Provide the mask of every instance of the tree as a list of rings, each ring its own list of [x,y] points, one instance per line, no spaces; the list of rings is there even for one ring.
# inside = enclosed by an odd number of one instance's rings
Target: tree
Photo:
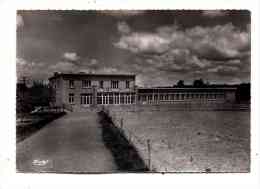
[[[184,87],[185,85],[183,80],[179,80],[177,83],[177,87]]]
[[[198,87],[198,88],[206,86],[205,85],[205,84],[203,80],[203,79],[199,78],[201,79],[195,80],[194,79],[193,85],[194,87]]]

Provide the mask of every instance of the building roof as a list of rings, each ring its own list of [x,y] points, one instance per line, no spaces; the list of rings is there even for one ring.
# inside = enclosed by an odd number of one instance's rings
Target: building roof
[[[68,77],[66,78],[75,77],[87,77],[85,76],[92,77],[92,76],[99,77],[131,77],[135,78],[135,74],[102,74],[88,73],[81,72],[77,73],[54,73],[54,75],[53,76],[49,78],[49,80],[61,77]]]
[[[164,92],[181,91],[179,92],[184,91],[195,92],[200,91],[198,92],[205,91],[203,92],[212,91],[234,91],[238,89],[234,87],[211,87],[195,88],[188,88],[168,87],[159,87],[143,88],[139,87],[138,90],[141,93],[146,93],[160,91],[160,92]]]

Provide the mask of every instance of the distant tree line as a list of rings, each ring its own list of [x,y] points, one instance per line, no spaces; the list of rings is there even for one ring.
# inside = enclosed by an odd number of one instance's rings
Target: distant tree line
[[[16,103],[17,113],[26,113],[32,111],[35,107],[40,106],[48,106],[52,96],[52,90],[49,86],[49,85],[44,83],[40,81],[33,81],[33,83],[31,87],[28,87],[25,82],[19,83],[17,83],[16,94],[16,99],[17,105]]]
[[[184,81],[185,80],[180,80],[172,87],[190,88],[196,87],[197,88],[209,88],[226,87],[232,87],[237,88],[236,94],[236,98],[237,102],[249,102],[250,100],[251,95],[250,90],[251,84],[249,83],[233,84],[235,85],[227,84],[211,84],[208,82],[206,82],[202,79],[195,79],[191,85],[186,85]]]

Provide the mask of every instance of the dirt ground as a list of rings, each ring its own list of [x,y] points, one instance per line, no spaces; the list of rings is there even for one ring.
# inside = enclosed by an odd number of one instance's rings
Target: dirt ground
[[[246,111],[137,111],[135,112],[131,111],[125,112],[119,111],[115,111],[111,113],[121,123],[123,123],[123,128],[125,132],[129,137],[142,155],[145,160],[149,158],[147,143],[148,138],[150,140],[151,150],[151,169],[155,171],[164,172],[246,172],[250,171],[250,112]]]

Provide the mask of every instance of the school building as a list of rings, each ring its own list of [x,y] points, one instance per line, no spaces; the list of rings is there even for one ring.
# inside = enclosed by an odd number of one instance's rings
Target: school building
[[[164,87],[142,88],[136,86],[135,81],[136,76],[131,74],[98,74],[76,73],[54,73],[54,75],[49,79],[51,87],[53,88],[53,97],[52,103],[56,106],[70,105],[72,107],[88,107],[92,106],[94,107],[102,105],[118,105],[141,104],[172,104],[177,103],[188,102],[210,103],[208,102],[217,103],[234,102],[235,98],[236,88],[232,88],[228,87],[224,88],[190,88]]]

